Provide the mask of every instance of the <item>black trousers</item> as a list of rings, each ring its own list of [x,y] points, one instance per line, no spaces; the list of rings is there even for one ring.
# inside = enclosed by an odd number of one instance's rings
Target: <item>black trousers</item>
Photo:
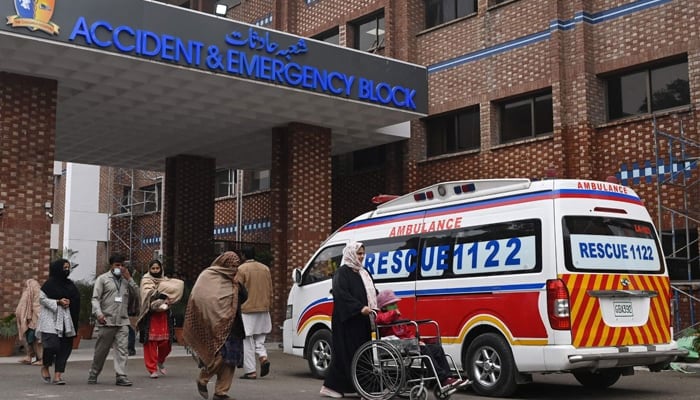
[[[449,376],[450,372],[450,367],[448,363],[443,349],[440,345],[434,344],[428,344],[421,346],[421,353],[425,355],[429,356],[434,366],[438,378],[441,383]]]
[[[55,362],[55,372],[64,373],[68,358],[72,354],[73,345],[73,337],[60,337],[56,334],[42,332],[41,334],[43,347],[43,365],[48,368],[52,366]]]

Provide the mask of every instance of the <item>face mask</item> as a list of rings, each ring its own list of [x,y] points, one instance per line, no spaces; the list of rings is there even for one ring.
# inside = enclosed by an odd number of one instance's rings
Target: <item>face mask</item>
[[[67,277],[69,276],[71,271],[69,270],[65,270],[63,271],[66,277]]]
[[[160,271],[156,273],[155,272],[151,272],[151,275],[156,278],[160,278],[162,275],[162,271]]]
[[[120,277],[121,275],[121,269],[119,268],[115,268],[112,270],[112,274],[116,277]]]

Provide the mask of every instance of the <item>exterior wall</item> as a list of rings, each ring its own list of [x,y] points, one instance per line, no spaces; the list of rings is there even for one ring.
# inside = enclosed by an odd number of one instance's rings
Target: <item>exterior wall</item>
[[[0,181],[0,201],[5,206],[0,213],[0,251],[3,255],[2,274],[0,278],[0,317],[14,312],[26,279],[33,278],[43,282],[48,276],[50,229],[51,221],[45,213],[44,203],[53,199],[53,168],[57,86],[56,81],[0,72],[0,170],[2,174]]]

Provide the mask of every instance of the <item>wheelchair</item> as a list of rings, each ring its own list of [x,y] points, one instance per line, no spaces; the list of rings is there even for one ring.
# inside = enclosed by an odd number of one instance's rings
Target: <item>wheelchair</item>
[[[441,346],[440,332],[437,322],[432,320],[402,320],[386,325],[379,325],[375,323],[375,314],[371,312],[370,317],[372,329],[371,340],[362,345],[355,353],[351,365],[351,373],[354,386],[357,392],[362,398],[370,400],[388,400],[397,397],[407,398],[411,400],[426,400],[428,396],[428,390],[432,385],[434,397],[439,400],[448,400],[458,387],[447,385],[443,386],[438,378],[436,370],[432,360],[429,356],[421,353],[419,344],[421,340],[426,343],[434,343]],[[381,328],[409,324],[414,325],[416,337],[409,339],[382,339],[380,335]],[[435,336],[421,338],[419,332],[420,326],[432,325],[431,331],[437,332]],[[462,376],[457,369],[452,357],[446,354],[447,361],[453,375],[461,380]]]

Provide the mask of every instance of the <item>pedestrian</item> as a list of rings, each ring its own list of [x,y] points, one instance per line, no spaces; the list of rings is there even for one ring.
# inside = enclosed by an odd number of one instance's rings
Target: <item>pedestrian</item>
[[[451,376],[451,370],[442,346],[436,343],[426,343],[419,341],[419,349],[421,354],[426,355],[430,358],[440,383],[442,387],[453,388],[463,387],[470,382],[466,379],[462,379]],[[400,300],[392,290],[381,290],[377,297],[377,304],[380,309],[377,313],[375,322],[379,325],[388,325],[398,321],[401,315],[398,305]],[[409,321],[408,323],[395,325],[380,328],[380,334],[383,339],[393,336],[398,339],[412,339],[416,338],[415,325]]]
[[[57,259],[50,264],[48,280],[42,285],[40,293],[40,304],[41,308],[37,328],[37,332],[41,333],[43,348],[41,375],[42,379],[46,384],[51,382],[50,372],[49,368],[55,364],[53,383],[57,385],[65,385],[63,377],[68,359],[72,353],[73,345],[73,340],[76,335],[80,305],[80,295],[76,286],[68,277],[71,271],[70,262],[65,259]]]
[[[36,331],[40,310],[40,294],[41,286],[37,280],[32,278],[25,281],[25,286],[15,311],[19,337],[26,350],[26,356],[18,362],[25,364],[42,365],[42,348],[40,336]]]
[[[128,304],[130,296],[138,296],[138,287],[132,278],[130,273],[124,264],[125,258],[121,255],[115,254],[109,257],[110,270],[97,277],[94,286],[92,300],[92,310],[98,324],[94,355],[91,367],[89,371],[88,384],[96,384],[98,377],[102,370],[110,348],[114,348],[114,368],[116,375],[116,386],[131,386],[132,382],[127,377],[126,368],[128,357],[128,327],[130,323],[128,315]]]
[[[355,389],[352,382],[351,369],[351,364],[354,354],[359,347],[371,339],[371,328],[368,316],[372,310],[377,310],[376,292],[371,274],[363,267],[365,252],[364,246],[358,242],[349,242],[343,250],[343,256],[340,267],[334,274],[332,280],[332,292],[334,304],[331,322],[332,334],[332,357],[328,372],[320,391],[320,395],[325,397],[342,398],[344,393],[354,393]]]
[[[167,374],[165,364],[166,358],[170,354],[174,337],[174,328],[172,314],[170,307],[181,299],[184,291],[184,282],[180,280],[167,278],[164,274],[161,262],[156,259],[149,263],[148,272],[142,277],[140,285],[141,313],[138,317],[137,324],[139,331],[139,341],[143,343],[144,363],[150,377],[154,379]]]
[[[228,250],[216,258],[211,265],[200,273],[188,299],[183,332],[185,341],[190,350],[199,361],[200,371],[196,384],[198,392],[203,399],[208,399],[207,385],[212,376],[217,375],[213,400],[223,400],[232,399],[228,395],[236,367],[242,365],[243,339],[245,335],[239,305],[245,303],[247,295],[245,288],[237,280],[237,273],[240,260],[237,254]]]
[[[242,249],[243,262],[238,269],[239,282],[246,288],[248,295],[246,302],[241,305],[242,320],[245,331],[243,366],[244,373],[240,378],[245,379],[257,379],[255,357],[257,356],[260,363],[260,376],[265,377],[270,371],[270,364],[265,346],[266,335],[271,331],[271,320],[269,312],[272,300],[272,282],[269,267],[255,260],[255,249],[249,245]]]

